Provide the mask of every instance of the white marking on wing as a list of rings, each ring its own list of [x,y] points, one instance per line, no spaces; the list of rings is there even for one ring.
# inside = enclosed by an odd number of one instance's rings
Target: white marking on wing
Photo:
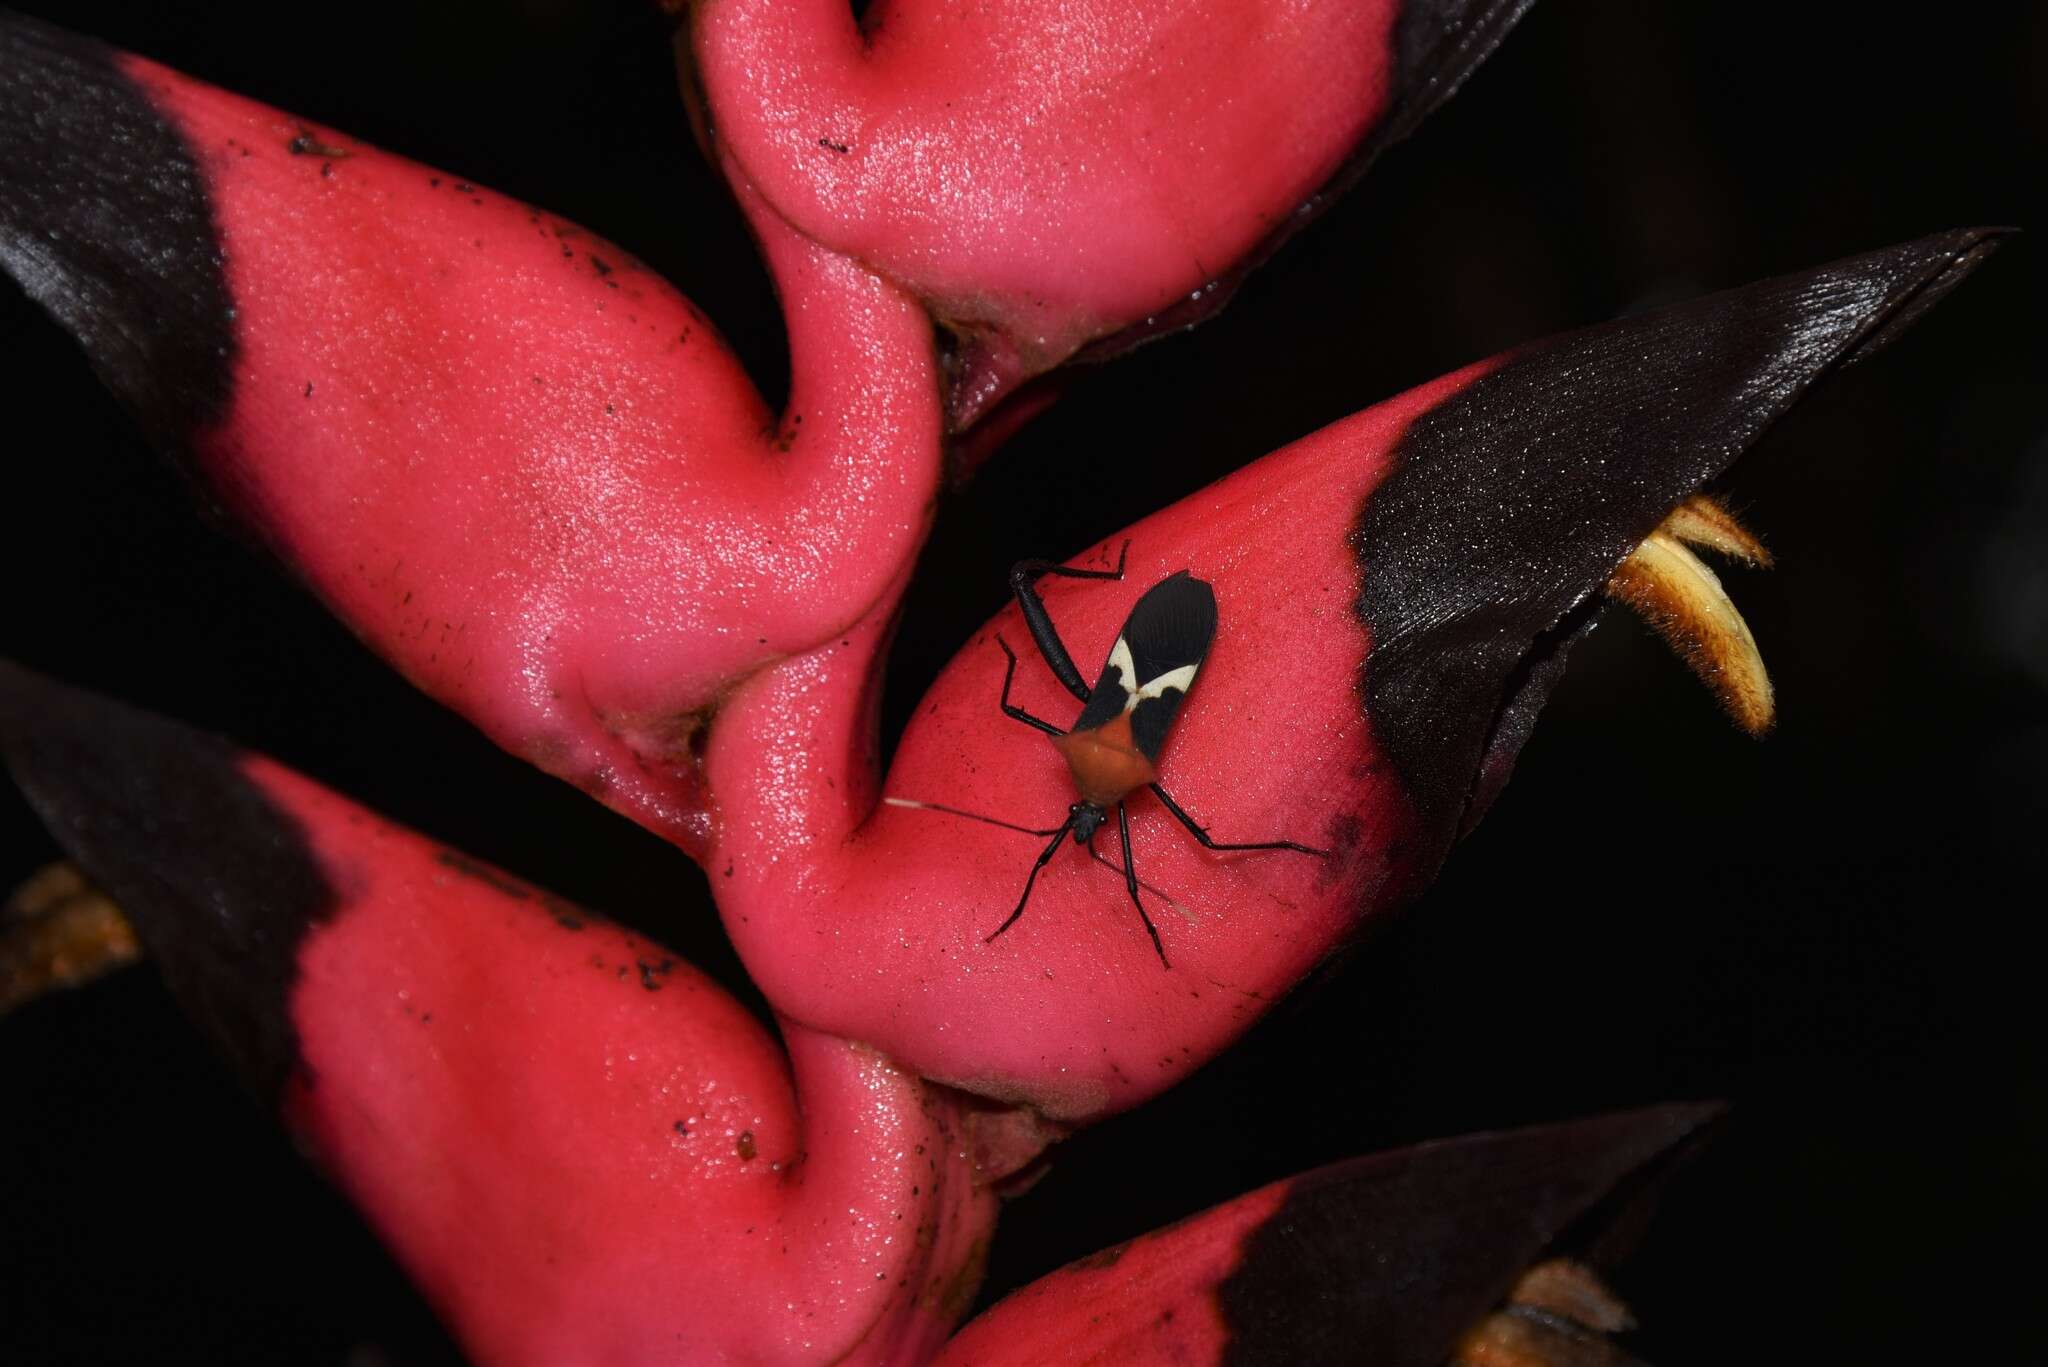
[[[1197,673],[1198,665],[1188,664],[1163,673],[1147,683],[1132,696],[1127,703],[1126,710],[1134,709],[1141,700],[1160,698],[1167,690],[1178,690],[1186,694]]]
[[[1120,685],[1127,694],[1126,711],[1131,705],[1136,692],[1135,666],[1127,641],[1120,636],[1114,644],[1108,660],[1109,667],[1117,673]]]

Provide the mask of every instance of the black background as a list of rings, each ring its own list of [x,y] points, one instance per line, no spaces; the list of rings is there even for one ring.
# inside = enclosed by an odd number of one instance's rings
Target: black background
[[[2048,421],[2042,417],[2041,252],[2022,236],[1884,356],[1826,384],[1733,473],[1728,490],[1781,562],[1732,583],[1779,684],[1781,726],[1761,745],[1741,738],[1652,637],[1617,613],[1581,648],[1501,801],[1422,904],[1177,1092],[1069,1142],[1047,1179],[1005,1213],[987,1294],[1259,1184],[1331,1159],[1425,1138],[1679,1097],[1731,1097],[1735,1120],[1675,1193],[1624,1286],[1649,1324],[1641,1349],[1652,1361],[2023,1359],[2034,1344],[2043,1095],[2031,928],[2040,914],[2041,774],[2048,765]],[[1543,0],[1464,91],[1202,328],[1091,371],[944,509],[894,659],[888,721],[897,726],[939,664],[1002,599],[1009,560],[1071,551],[1296,436],[1466,361],[1568,326],[1958,225],[2041,224],[2048,22],[2035,6],[1952,6],[1911,24],[1863,4],[1750,7]],[[34,666],[232,735],[453,844],[661,934],[746,995],[695,868],[680,854],[506,756],[397,681],[256,554],[206,528],[59,331],[8,288],[0,312],[6,462],[3,649]],[[144,970],[0,1019],[0,1358],[443,1363],[455,1353],[375,1242],[200,1045]],[[203,9],[85,1],[29,9],[582,221],[658,267],[709,312],[772,393],[785,370],[774,302],[735,213],[688,138],[659,17],[636,3],[216,4]],[[0,881],[23,877],[55,852],[11,788],[0,796]]]

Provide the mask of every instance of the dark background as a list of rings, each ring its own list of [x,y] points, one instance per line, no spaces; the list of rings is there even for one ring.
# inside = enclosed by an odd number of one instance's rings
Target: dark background
[[[1654,638],[1618,612],[1579,651],[1504,797],[1422,904],[1186,1086],[1067,1144],[1047,1180],[1007,1211],[990,1270],[991,1297],[1065,1261],[1306,1166],[1404,1142],[1676,1097],[1731,1097],[1735,1120],[1679,1187],[1623,1287],[1648,1323],[1643,1353],[1666,1365],[1752,1360],[1931,1361],[2030,1356],[2043,1199],[2037,1161],[2044,1097],[2031,930],[2041,911],[2042,775],[2048,761],[2048,475],[2039,243],[2022,236],[1888,353],[1828,383],[1735,470],[1728,491],[1781,563],[1732,583],[1779,684],[1781,725],[1763,744],[1743,740]],[[1461,363],[1564,327],[1966,223],[2041,225],[2048,21],[2034,6],[1951,6],[1909,26],[1862,4],[1749,7],[1543,0],[1465,91],[1251,282],[1220,319],[1094,371],[945,507],[897,649],[888,717],[897,726],[935,668],[1002,599],[1009,560],[1070,551],[1292,438]],[[37,667],[235,736],[436,836],[665,936],[739,992],[748,991],[686,858],[493,748],[395,679],[257,555],[206,528],[61,333],[0,286],[7,479],[1,649]],[[186,1029],[151,972],[140,969],[0,1020],[0,1358],[165,1360],[441,1363],[455,1354],[375,1242]],[[735,214],[688,139],[659,18],[634,2],[168,6],[80,0],[27,8],[580,220],[662,269],[717,320],[771,392],[784,382],[776,308]],[[0,882],[12,884],[55,853],[11,788],[0,796]]]

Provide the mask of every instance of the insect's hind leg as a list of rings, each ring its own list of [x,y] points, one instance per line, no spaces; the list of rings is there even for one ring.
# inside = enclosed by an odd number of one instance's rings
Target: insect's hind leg
[[[1127,891],[1150,937],[1163,968],[1170,969],[1161,938],[1140,897],[1138,880],[1135,872],[1127,810],[1121,801],[1118,805],[1119,831]]]
[[[1215,851],[1249,851],[1286,849],[1325,858],[1329,857],[1330,851],[1286,840],[1246,843],[1228,843],[1215,841],[1157,782],[1148,785],[1170,813],[1206,848]]]
[[[1083,579],[1122,580],[1129,544],[1127,539],[1120,550],[1115,572],[1077,569],[1044,560],[1026,560],[1015,563],[1010,574],[1010,584],[1035,643],[1053,674],[1077,699],[1085,703],[1090,699],[1091,690],[1080,674],[1063,644],[1035,587],[1036,580],[1044,574]]]
[[[1050,841],[1038,857],[1029,875],[1019,902],[1012,912],[999,927],[984,938],[984,943],[990,943],[1003,934],[1020,918],[1026,906],[1037,876],[1050,861],[1073,824],[1075,818],[1071,815],[1053,834]]]

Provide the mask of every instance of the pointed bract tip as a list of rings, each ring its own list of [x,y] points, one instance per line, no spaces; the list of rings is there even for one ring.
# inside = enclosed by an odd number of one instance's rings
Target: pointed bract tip
[[[0,14],[0,268],[80,343],[93,367],[162,450],[174,453],[225,412],[230,394],[235,337],[219,242],[204,178],[182,134],[123,70],[115,53],[94,41],[18,15]]]
[[[1247,1239],[1240,1264],[1217,1292],[1232,1335],[1224,1361],[1235,1365],[1338,1361],[1372,1362],[1378,1367],[1438,1367],[1464,1333],[1505,1298],[1522,1274],[1564,1236],[1576,1235],[1665,1164],[1689,1149],[1725,1110],[1718,1104],[1688,1103],[1425,1144],[1326,1168],[1293,1181],[1280,1207]]]
[[[1593,620],[1593,596],[1664,520],[1733,462],[1821,378],[1885,345],[1982,263],[2006,233],[1994,228],[1945,233],[1548,339],[1510,354],[1414,420],[1393,449],[1394,470],[1369,494],[1352,533],[1362,579],[1355,609],[1373,643],[1361,681],[1368,717],[1407,784],[1424,832],[1426,874],[1482,813],[1505,781],[1571,645]],[[1725,695],[1746,725],[1768,723],[1767,683],[1756,669]]]
[[[299,1051],[286,1006],[306,928],[330,914],[336,900],[297,823],[244,774],[241,751],[214,737],[0,661],[0,756],[60,846],[133,922],[181,1002],[255,1087],[273,1098],[298,1062]]]
[[[1535,0],[1413,0],[1403,5],[1396,26],[1396,108],[1374,136],[1374,152],[1408,136],[1430,113],[1450,99],[1528,10]]]

